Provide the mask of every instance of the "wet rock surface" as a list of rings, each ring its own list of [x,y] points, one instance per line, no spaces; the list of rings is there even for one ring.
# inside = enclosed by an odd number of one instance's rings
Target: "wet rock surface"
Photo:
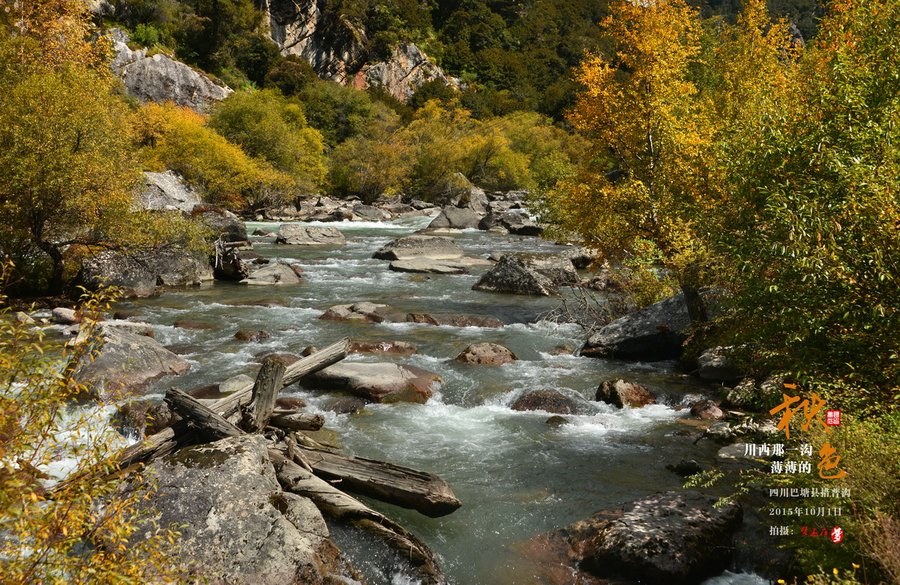
[[[677,585],[695,584],[726,569],[733,552],[732,536],[742,522],[742,510],[735,504],[714,508],[715,498],[691,492],[669,492],[648,496],[617,509],[599,512],[593,516],[550,534],[547,539],[550,543],[562,546],[566,551],[567,561],[576,572],[583,572],[595,577],[622,580],[626,583],[663,583]]]
[[[504,346],[494,343],[484,342],[470,345],[454,359],[457,361],[470,364],[489,365],[497,366],[514,362],[518,359],[513,352]]]
[[[163,527],[172,527],[181,533],[176,545],[183,559],[188,560],[194,577],[214,583],[245,585],[319,584],[342,582],[331,579],[341,574],[339,552],[331,540],[324,519],[311,500],[281,491],[272,464],[268,461],[266,441],[260,436],[245,436],[187,448],[150,464],[145,472],[157,482],[157,489],[143,505]]]
[[[432,396],[432,384],[438,384],[442,381],[438,375],[416,367],[389,363],[339,363],[303,378],[300,383],[306,387],[316,389],[333,389],[347,391],[375,402],[396,402],[400,401],[424,403]]]
[[[596,400],[602,402],[614,405],[620,408],[629,407],[640,407],[656,403],[656,399],[653,394],[642,385],[619,379],[617,380],[610,380],[602,382],[598,388],[596,395]]]

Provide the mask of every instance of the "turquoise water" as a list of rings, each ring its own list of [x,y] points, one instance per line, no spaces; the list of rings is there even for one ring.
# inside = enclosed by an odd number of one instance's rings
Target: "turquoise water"
[[[710,390],[693,379],[675,374],[670,363],[636,364],[552,354],[557,345],[579,346],[585,336],[579,327],[542,321],[540,317],[559,305],[559,300],[483,293],[470,290],[484,267],[460,276],[413,275],[388,271],[388,262],[371,259],[372,252],[391,240],[425,226],[430,218],[417,218],[406,222],[326,224],[343,230],[349,242],[343,247],[310,249],[274,245],[256,237],[255,251],[266,257],[295,260],[304,270],[303,283],[294,286],[254,287],[219,282],[200,288],[170,291],[158,297],[122,303],[121,307],[154,324],[158,340],[182,353],[192,364],[191,372],[176,381],[182,389],[216,383],[239,373],[254,373],[259,355],[273,351],[298,353],[309,344],[322,347],[345,336],[371,341],[400,340],[413,343],[420,353],[405,357],[349,355],[351,361],[398,361],[438,373],[444,382],[427,404],[371,405],[358,415],[338,415],[323,410],[335,396],[293,388],[288,391],[305,399],[313,411],[322,411],[347,452],[438,473],[450,483],[464,507],[438,520],[378,502],[367,502],[405,525],[434,548],[451,583],[459,585],[541,583],[541,572],[521,550],[530,537],[586,517],[599,510],[659,491],[678,489],[682,480],[664,467],[686,457],[712,462],[717,448],[705,441],[693,446],[693,436],[684,436],[686,413],[676,406]],[[591,399],[600,381],[615,376],[636,381],[665,396],[663,404],[628,411],[597,403],[593,415],[570,416],[571,423],[554,429],[545,423],[548,413],[512,411],[508,406],[523,390],[557,388]],[[356,324],[319,320],[328,306],[359,301],[384,303],[403,311],[491,315],[507,324],[501,329],[467,328],[410,324]],[[371,583],[409,583],[396,559],[358,535],[335,528],[335,537]],[[554,252],[560,247],[535,239],[467,231],[453,236],[468,255],[484,257],[503,251]],[[511,348],[521,360],[502,367],[468,366],[452,361],[470,342],[492,341]],[[767,582],[754,576],[727,573],[708,583],[716,585],[747,585]],[[271,336],[260,343],[241,343],[232,338],[238,328],[266,330]],[[219,327],[211,331],[173,327],[179,318],[209,322]],[[248,223],[248,229],[276,230],[278,224]],[[157,394],[173,383],[171,378],[158,382]]]

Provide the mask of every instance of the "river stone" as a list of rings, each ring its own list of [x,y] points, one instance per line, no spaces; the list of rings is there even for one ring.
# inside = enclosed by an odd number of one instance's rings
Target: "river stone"
[[[141,209],[148,210],[178,211],[189,214],[201,201],[200,196],[185,183],[180,176],[169,170],[162,173],[154,172],[144,172],[144,184],[138,195],[138,203]]]
[[[345,237],[337,228],[329,227],[311,227],[300,224],[291,224],[287,223],[280,226],[275,242],[279,244],[300,245],[342,245],[346,243]]]
[[[682,345],[686,338],[690,322],[683,294],[679,294],[668,299],[661,301],[611,322],[589,337],[580,352],[584,356],[631,360],[645,360],[654,361],[677,358],[681,354]]]
[[[15,316],[16,322],[21,324],[28,325],[32,325],[37,322],[31,316],[26,313],[22,311],[16,311]]]
[[[215,238],[221,238],[227,242],[247,241],[248,237],[245,224],[235,214],[220,207],[205,204],[195,207],[192,212],[192,216],[199,220],[211,230]]]
[[[487,342],[468,345],[463,352],[456,357],[456,361],[472,364],[490,365],[497,366],[512,363],[517,360],[516,355],[509,349],[501,345]]]
[[[428,228],[470,229],[478,226],[481,216],[472,209],[449,206],[444,206],[439,214],[428,226]]]
[[[549,535],[550,542],[560,542],[569,549],[569,562],[576,568],[603,579],[625,579],[629,582],[686,585],[699,583],[727,568],[733,551],[732,536],[742,522],[742,510],[736,503],[714,508],[715,497],[684,491],[677,491],[652,495],[628,504],[619,509],[603,511]]]
[[[351,343],[350,350],[351,353],[373,353],[399,355],[412,355],[417,353],[417,349],[412,343],[401,341],[393,341],[371,342],[355,341]]]
[[[111,420],[114,428],[122,435],[129,438],[138,439],[155,434],[172,423],[174,416],[166,403],[158,400],[144,399],[136,399],[119,405]]]
[[[364,302],[361,302],[350,305],[335,305],[326,310],[324,314],[319,318],[325,320],[348,321],[358,321],[374,323],[380,323],[386,320],[386,316],[390,309],[387,305]]]
[[[558,288],[550,279],[528,265],[524,260],[512,255],[504,255],[497,264],[482,276],[473,286],[473,290],[488,292],[540,296],[552,296],[558,294]]]
[[[173,551],[174,557],[187,561],[191,570],[199,580],[232,585],[332,584],[340,573],[340,554],[331,540],[324,519],[310,500],[281,490],[267,452],[267,443],[262,436],[243,436],[225,439],[206,445],[191,446],[149,464],[144,472],[157,487],[140,506],[162,527],[170,527],[181,532]]]
[[[642,385],[618,379],[616,380],[609,380],[602,382],[598,388],[596,395],[596,400],[617,406],[622,409],[627,406],[636,408],[657,403],[654,395]]]
[[[425,258],[413,258],[405,260],[396,260],[390,263],[389,269],[398,272],[448,274],[454,275],[461,274],[467,274],[469,271],[467,265],[461,262],[450,260],[436,260]]]
[[[183,374],[190,369],[190,364],[182,358],[166,349],[150,337],[139,335],[117,328],[102,329],[101,335],[103,343],[98,356],[91,360],[86,357],[78,364],[74,376],[75,380],[89,387],[92,395],[107,397],[121,391],[137,391],[151,381],[163,376]],[[78,344],[86,341],[80,334],[74,343]]]
[[[73,309],[64,307],[57,307],[52,310],[50,318],[53,323],[68,325],[77,324],[81,322],[81,318],[77,311]]]
[[[522,209],[510,209],[506,211],[488,213],[479,222],[477,227],[482,230],[489,230],[498,228],[502,228],[512,234],[526,236],[539,236],[543,232],[543,228],[532,221],[526,211]]]
[[[404,321],[414,323],[427,324],[439,326],[441,325],[459,327],[468,327],[499,328],[504,326],[503,322],[494,317],[477,315],[433,315],[425,313],[408,313]]]
[[[302,378],[301,384],[311,388],[334,389],[347,391],[375,402],[396,402],[400,401],[424,403],[432,396],[432,385],[442,381],[438,375],[416,367],[383,362],[377,363],[339,363]]]
[[[425,258],[435,260],[453,260],[463,256],[463,250],[449,237],[413,235],[400,238],[389,243],[373,254],[373,258],[392,261],[416,258]]]
[[[514,411],[542,411],[557,414],[591,414],[592,410],[583,400],[579,400],[558,390],[550,389],[542,389],[524,393],[515,400],[509,407]]]
[[[714,347],[704,351],[698,358],[698,375],[701,379],[709,381],[726,383],[739,381],[742,377],[743,373],[736,365],[729,355],[734,348],[732,347]]]
[[[269,334],[263,330],[255,330],[239,329],[234,335],[234,339],[244,342],[259,342],[269,338]]]
[[[297,273],[290,266],[277,262],[263,265],[251,271],[248,277],[240,281],[241,284],[254,285],[286,285],[299,284],[301,280]]]
[[[717,403],[711,400],[702,400],[693,404],[690,409],[691,415],[704,420],[718,420],[724,418],[724,414]]]
[[[82,284],[89,288],[94,289],[104,286],[117,286],[126,297],[146,297],[155,293],[158,286],[177,286],[196,285],[212,280],[213,274],[207,255],[202,253],[192,253],[177,248],[164,246],[155,250],[143,251],[128,254],[116,251],[102,251],[90,258],[84,260],[79,278]]]
[[[98,331],[103,332],[112,329],[118,330],[149,337],[155,337],[155,331],[153,325],[143,322],[114,319],[98,322],[97,326]]]

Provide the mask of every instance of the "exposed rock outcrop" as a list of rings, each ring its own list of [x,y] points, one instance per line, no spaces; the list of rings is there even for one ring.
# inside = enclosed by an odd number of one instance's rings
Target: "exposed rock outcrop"
[[[236,585],[278,585],[292,583],[324,584],[340,582],[340,553],[333,543],[321,513],[309,499],[282,491],[269,458],[265,439],[260,436],[243,436],[185,448],[173,455],[154,461],[145,472],[158,486],[142,505],[162,527],[171,527],[181,532],[177,542],[179,557],[188,560],[193,573],[212,583],[228,583]]]
[[[363,89],[370,87],[381,88],[396,99],[405,102],[411,97],[419,87],[428,82],[437,80],[447,85],[456,86],[457,82],[445,74],[443,70],[434,63],[414,43],[401,43],[393,49],[389,60],[366,65],[355,75],[354,86]]]
[[[84,286],[94,289],[102,285],[118,286],[126,297],[145,297],[154,294],[158,286],[178,286],[195,285],[212,280],[213,272],[206,255],[188,252],[174,247],[164,247],[159,249],[128,254],[115,251],[103,251],[84,261],[79,279]]]
[[[400,401],[424,403],[432,396],[432,385],[441,383],[441,379],[438,375],[419,368],[391,363],[339,363],[324,369],[302,379],[300,384],[311,388],[334,389],[347,391],[375,402],[396,402]]]
[[[162,173],[148,172],[143,173],[144,177],[143,185],[138,194],[138,203],[141,209],[150,210],[179,211],[185,213],[190,213],[196,205],[201,203],[201,197],[185,183],[180,176],[171,171],[167,171]]]
[[[170,101],[178,105],[187,107],[199,112],[207,112],[212,104],[222,100],[233,92],[230,88],[215,83],[212,79],[181,62],[160,53],[150,55],[147,48],[132,51],[127,44],[129,39],[126,33],[116,28],[112,34],[115,56],[112,62],[112,69],[123,81],[128,94],[144,102],[155,102],[162,103]]]

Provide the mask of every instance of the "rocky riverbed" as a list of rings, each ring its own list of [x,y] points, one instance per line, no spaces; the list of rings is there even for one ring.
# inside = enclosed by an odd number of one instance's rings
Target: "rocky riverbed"
[[[451,485],[463,507],[437,519],[365,498],[364,502],[404,525],[431,547],[450,584],[566,583],[566,563],[587,583],[619,578],[645,582],[763,583],[756,576],[733,573],[758,567],[760,559],[740,544],[760,531],[751,514],[713,512],[707,499],[690,496],[680,501],[682,477],[668,468],[686,459],[705,469],[722,463],[717,442],[697,439],[714,420],[704,420],[690,406],[720,394],[716,386],[676,372],[674,361],[636,361],[671,357],[669,337],[644,344],[662,343],[662,355],[617,355],[616,327],[595,333],[586,349],[598,358],[576,355],[588,336],[580,326],[544,319],[570,292],[578,250],[503,230],[484,231],[473,228],[415,234],[430,224],[432,215],[408,212],[392,221],[334,221],[334,209],[326,217],[304,223],[302,230],[282,221],[247,222],[253,266],[284,266],[292,277],[276,277],[261,286],[217,280],[193,287],[168,289],[158,296],[123,301],[116,307],[120,317],[152,325],[151,349],[139,349],[141,333],[108,325],[109,334],[165,377],[142,382],[140,394],[157,402],[168,387],[204,390],[196,396],[220,397],[218,384],[237,376],[253,376],[266,355],[297,356],[308,346],[322,347],[347,336],[356,348],[343,362],[287,388],[281,395],[324,417],[326,430],[312,433],[318,442],[340,447],[343,453],[387,461],[437,474]],[[406,583],[415,578],[406,563],[369,536],[338,524],[330,525],[331,537],[344,556],[339,557],[316,523],[316,551],[303,570],[316,575],[343,571],[372,583]],[[697,535],[684,539],[692,553],[669,547],[665,555],[695,555],[681,564],[653,558],[653,545],[609,532],[610,547],[585,548],[585,543],[608,531],[603,519],[642,513],[647,530],[671,541],[689,524]],[[412,260],[424,265],[456,263],[462,269],[399,271],[392,264]],[[724,545],[717,555],[699,554],[710,538]],[[290,533],[297,528],[270,510],[271,521]],[[656,511],[669,508],[667,524],[654,524]],[[641,334],[641,322],[616,326]],[[172,352],[161,359],[156,344]],[[290,542],[309,548],[298,535]],[[679,314],[661,317],[678,322]],[[736,538],[736,555],[728,544]]]

